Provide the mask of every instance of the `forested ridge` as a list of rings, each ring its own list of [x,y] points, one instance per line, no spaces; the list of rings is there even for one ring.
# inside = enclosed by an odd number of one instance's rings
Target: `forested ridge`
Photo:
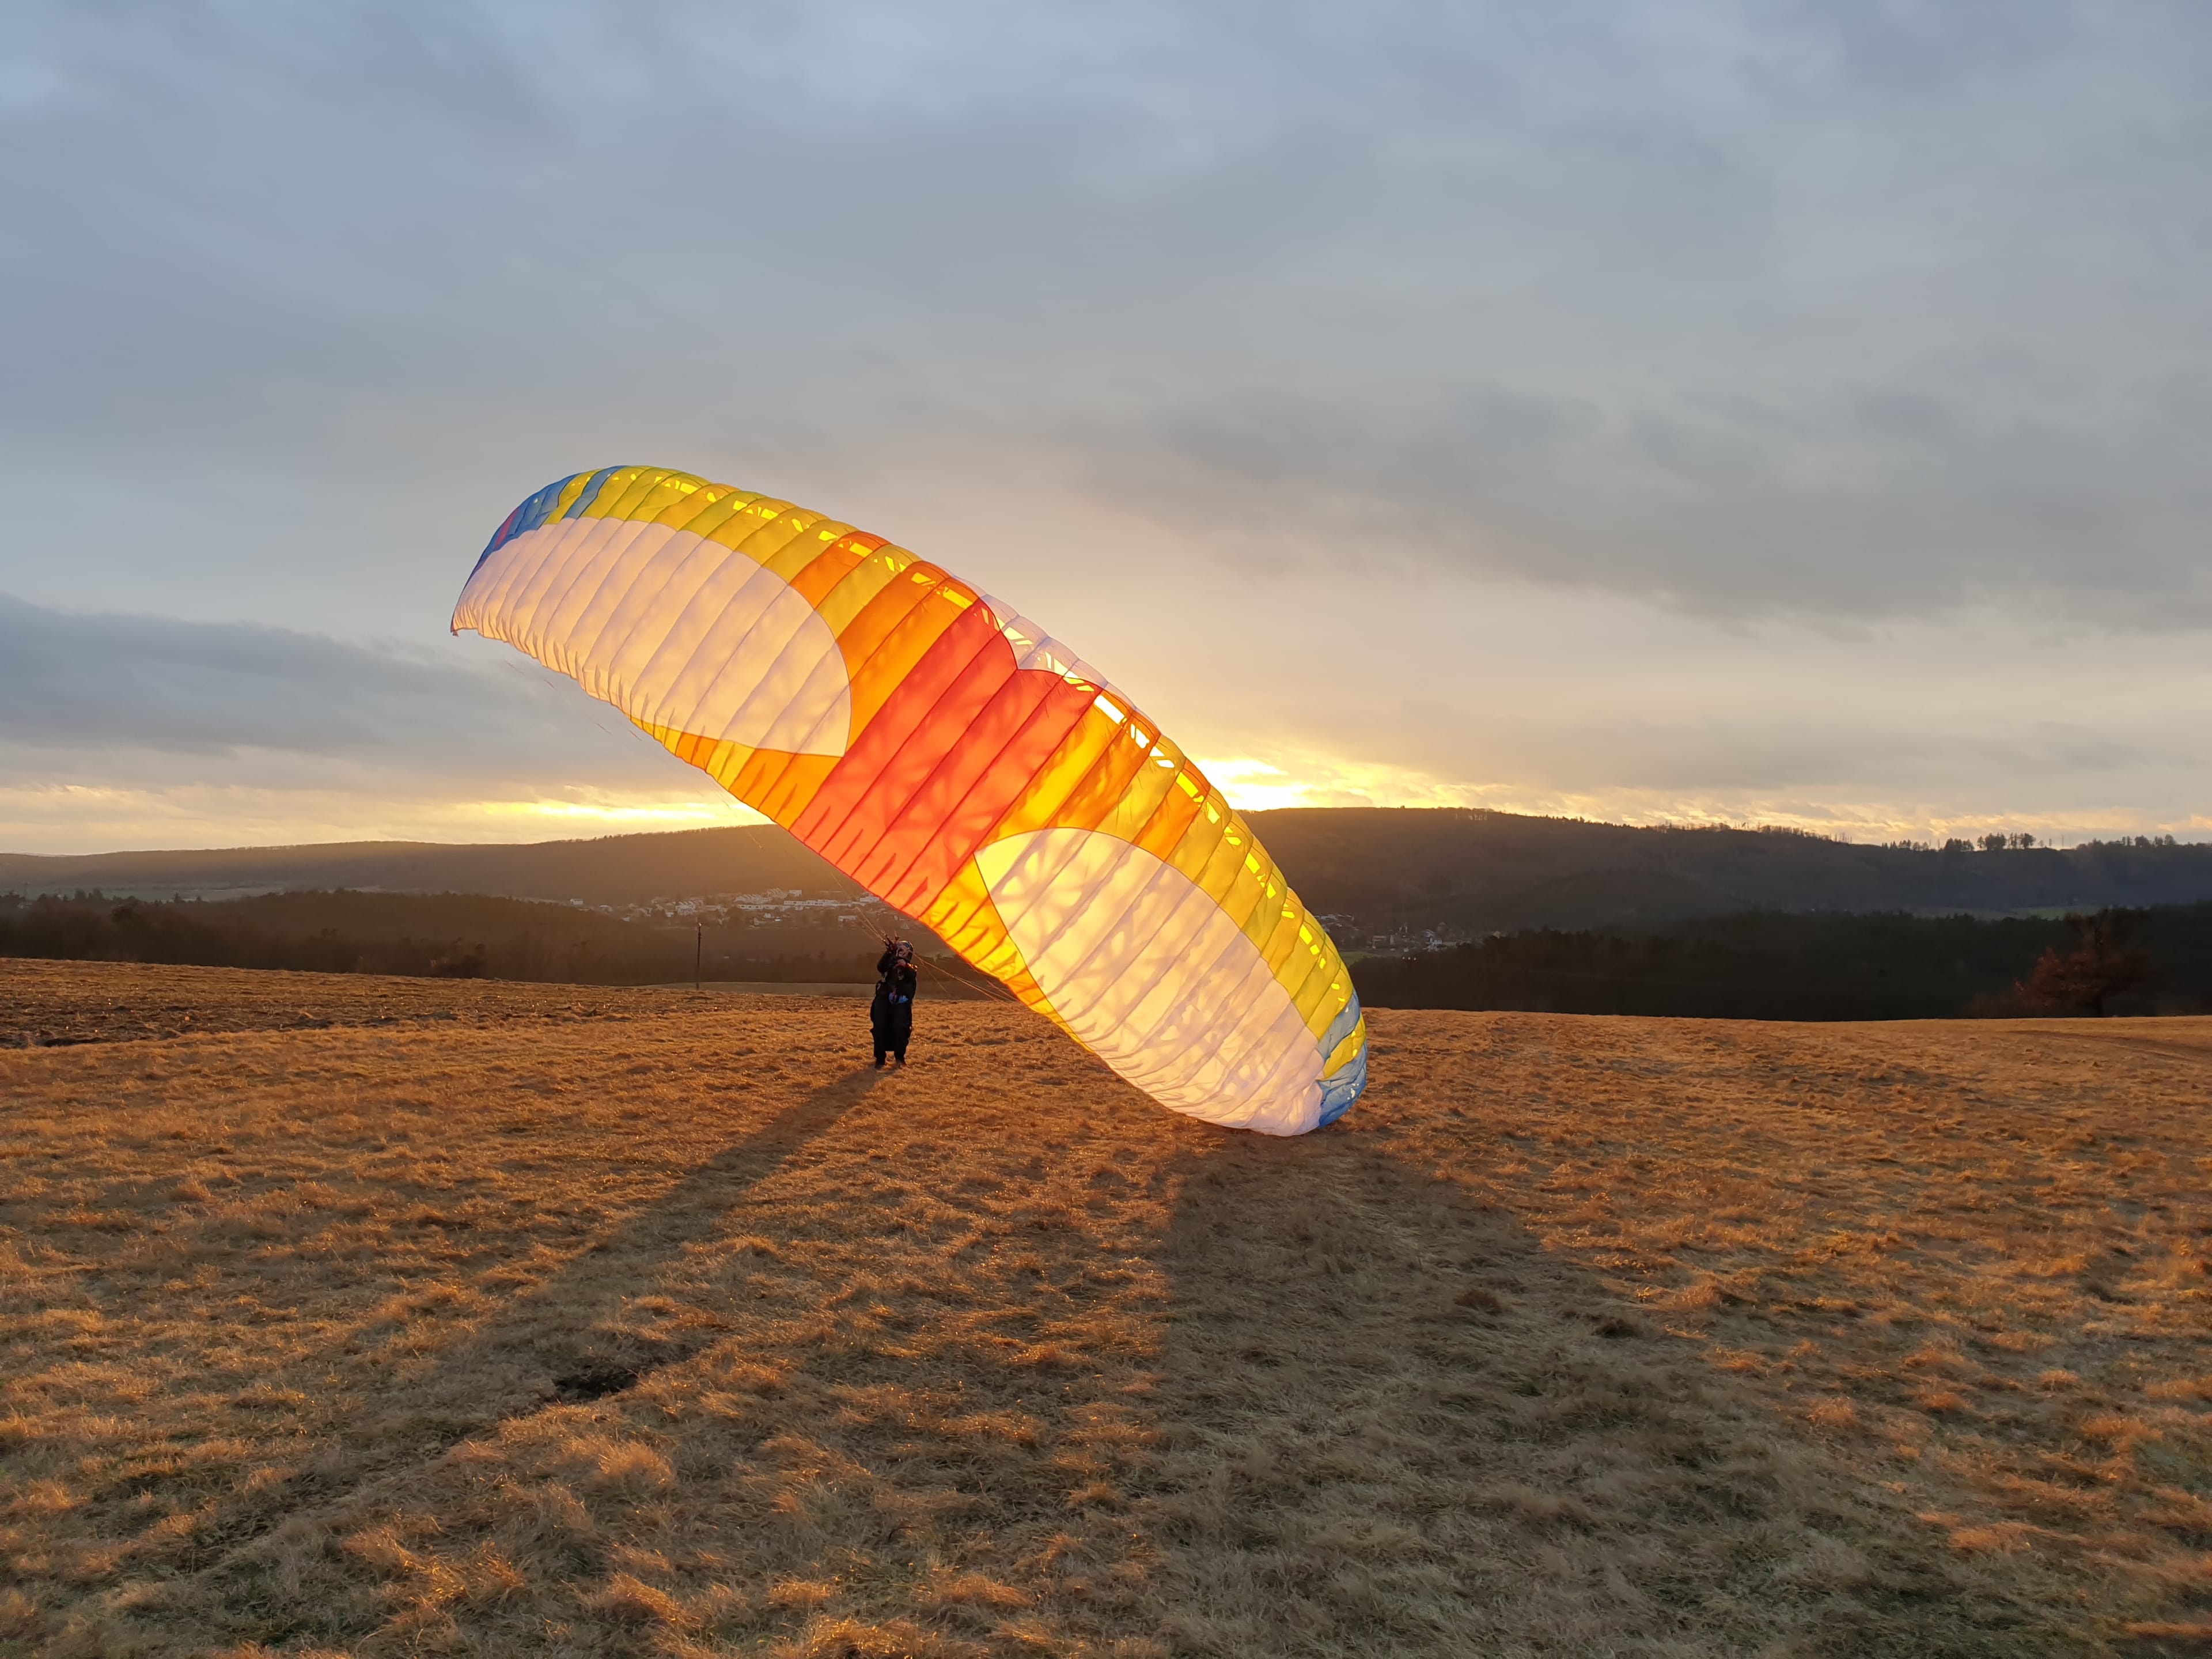
[[[2048,918],[1920,917],[1907,915],[1842,915],[1754,912],[1642,928],[1521,931],[1407,954],[1368,956],[1352,963],[1363,999],[1369,1006],[1801,1020],[1840,1020],[2092,1013],[2195,1013],[2212,1011],[2212,903]]]
[[[1500,931],[1650,924],[1748,910],[2009,914],[2212,902],[2212,846],[2133,838],[2065,848],[1954,842],[1945,848],[1852,843],[1788,830],[1634,827],[1462,809],[1296,808],[1248,814],[1267,848],[1348,949],[1378,933],[1473,938]],[[465,893],[623,907],[659,897],[778,888],[829,895],[855,895],[854,884],[772,824],[519,845],[461,846],[397,842],[49,857],[0,854],[0,891],[54,895],[89,890],[147,898],[239,896],[271,890],[378,890],[398,893]]]
[[[2212,901],[2212,846],[2144,837],[2057,849],[2033,845],[2031,835],[1936,845],[1852,843],[1792,830],[1627,826],[1457,809],[1288,809],[1252,816],[1260,836],[1313,909],[1346,920],[1338,935],[1437,932],[1462,939],[1532,928],[1581,929],[1650,925],[1747,911],[2000,915],[2172,905]]]
[[[1654,926],[1520,930],[1435,948],[1350,953],[1355,984],[1369,1006],[1819,1020],[2052,1012],[2194,1012],[2212,1009],[2212,903],[2048,917],[1857,915],[1754,911]],[[865,925],[753,926],[716,921],[629,920],[571,907],[468,895],[419,896],[343,891],[266,895],[224,902],[117,900],[89,892],[68,897],[0,896],[0,956],[614,985],[679,982],[695,975],[721,981],[864,981],[872,976],[879,943]],[[926,994],[948,994],[969,971],[944,958]],[[2049,964],[2070,955],[2086,963],[2069,979]],[[2092,1007],[2079,987],[2102,983],[2110,993]],[[936,941],[917,928],[914,934],[936,957]]]
[[[223,902],[116,900],[93,892],[64,897],[0,896],[0,956],[617,985],[675,982],[700,975],[719,981],[854,981],[869,979],[880,945],[866,930],[850,926],[773,928],[633,921],[563,906],[470,895],[422,896],[342,891],[273,894]]]

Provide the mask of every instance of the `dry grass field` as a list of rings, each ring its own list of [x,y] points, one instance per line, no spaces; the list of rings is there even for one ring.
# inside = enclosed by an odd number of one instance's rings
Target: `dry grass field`
[[[868,1071],[862,1012],[849,1002],[0,962],[0,1653],[50,1655],[2051,1655],[2212,1652],[2212,1021],[1807,1026],[1405,1012],[1375,1017],[1374,1090],[1340,1127],[1296,1142],[1225,1133],[1161,1112],[1033,1018],[996,1005],[924,1006],[911,1070]]]

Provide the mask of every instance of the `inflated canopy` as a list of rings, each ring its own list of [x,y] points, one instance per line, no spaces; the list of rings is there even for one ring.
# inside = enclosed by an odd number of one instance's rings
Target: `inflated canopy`
[[[452,625],[514,644],[601,699],[887,902],[925,925],[1165,1106],[1218,1124],[1292,1135],[1334,1121],[1363,1090],[1366,1075],[1364,1021],[1345,963],[1241,818],[1132,701],[1016,612],[903,550],[788,503],[658,468],[625,466],[572,475],[530,496],[499,526],[464,588]]]

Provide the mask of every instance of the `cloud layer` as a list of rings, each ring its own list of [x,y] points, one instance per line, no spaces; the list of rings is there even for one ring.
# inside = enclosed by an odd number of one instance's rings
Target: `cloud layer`
[[[119,752],[164,757],[191,769],[260,753],[289,768],[320,759],[489,781],[540,780],[583,756],[596,781],[651,777],[669,757],[570,683],[480,650],[459,647],[442,653],[386,642],[356,642],[265,625],[190,623],[155,617],[62,612],[0,596],[0,704],[9,711],[3,740],[16,751]],[[605,757],[635,754],[640,761],[625,773]],[[579,736],[580,728],[616,739],[610,744]]]
[[[2181,639],[2127,642],[2081,629],[2028,641],[1997,624],[1873,639],[1767,628],[1712,636],[1686,617],[1658,621],[1623,602],[1592,624],[1571,599],[1522,634],[1467,641],[1451,614],[1343,615],[1395,642],[1397,673],[1368,684],[1287,669],[1256,678],[1230,652],[1147,708],[1159,714],[1241,805],[1468,805],[1632,820],[1792,823],[1880,839],[2023,827],[2059,841],[2109,830],[2193,833],[2212,828],[2191,802],[2211,671]],[[33,852],[349,839],[525,840],[752,820],[708,781],[572,684],[471,635],[428,648],[269,627],[58,611],[0,596],[0,847]],[[1565,621],[1580,614],[1586,653],[1611,659],[1607,678],[1545,674]],[[2034,684],[1992,677],[2023,654],[2039,665]],[[1238,604],[1232,589],[1197,611],[1219,618]]]
[[[649,459],[781,492],[893,535],[1023,605],[1171,713],[1247,739],[1303,697],[1236,701],[1211,663],[1325,662],[1345,692],[1282,742],[1320,776],[1401,747],[1450,787],[1736,788],[1918,801],[1923,770],[1860,705],[1865,670],[1826,652],[1796,740],[1747,739],[1731,723],[1767,655],[1729,643],[1742,628],[1911,635],[1915,684],[1942,679],[1941,629],[2026,641],[2061,623],[2108,641],[2075,651],[2124,662],[2129,641],[2212,630],[2212,284],[2211,14],[2184,0],[1620,6],[1136,4],[1074,11],[1009,4],[198,3],[97,7],[38,0],[16,10],[0,84],[0,145],[39,164],[0,170],[0,301],[12,322],[0,411],[0,587],[59,612],[143,612],[329,635],[338,647],[179,634],[126,674],[113,715],[64,659],[51,682],[179,753],[286,752],[319,732],[358,762],[443,771],[444,617],[477,546],[516,499],[572,468]],[[1929,743],[2016,757],[1953,807],[2027,811],[2055,753],[2142,756],[2141,719],[2067,713],[2060,750],[1944,711]],[[1418,610],[1443,641],[1550,630],[1520,687],[1473,697],[1408,673],[1395,617]],[[1516,762],[1515,696],[1637,709],[1670,672],[1711,699],[1626,757],[1598,716],[1546,730],[1543,768]],[[2146,758],[2103,811],[2176,811],[2194,761]],[[1980,684],[2012,708],[2035,706],[2046,660],[2027,645],[1979,661]],[[1626,605],[1687,663],[1599,648]],[[257,704],[252,678],[296,672],[317,695]],[[39,748],[41,716],[9,710],[14,753]]]
[[[22,327],[2,421],[18,450],[173,477],[196,462],[210,493],[276,472],[350,483],[349,510],[389,535],[414,503],[446,505],[474,461],[514,457],[477,519],[582,440],[790,467],[813,482],[955,460],[981,485],[1009,469],[1212,540],[1236,530],[1319,544],[1362,526],[1400,559],[1655,595],[1697,609],[1910,613],[1977,596],[2074,592],[2136,620],[2202,606],[2212,303],[2200,276],[2212,230],[2212,20],[2190,5],[1513,8],[1141,7],[1078,15],[994,6],[658,9],[642,28],[624,9],[385,4],[288,9],[200,6],[38,11],[1,106],[14,149],[45,162],[9,174],[9,222],[26,228],[0,289]]]
[[[459,839],[520,839],[731,820],[739,814],[711,785],[575,687],[469,641],[438,653],[389,642],[355,642],[263,625],[197,623],[140,617],[63,612],[0,597],[0,845],[27,851],[72,851],[106,846],[423,836]]]

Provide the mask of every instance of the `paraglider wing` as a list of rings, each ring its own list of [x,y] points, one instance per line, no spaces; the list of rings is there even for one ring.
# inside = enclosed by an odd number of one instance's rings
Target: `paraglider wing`
[[[570,476],[530,496],[500,526],[464,587],[452,625],[509,642],[575,681],[878,896],[916,919],[1166,1106],[1215,1123],[1289,1135],[1334,1121],[1365,1085],[1365,1025],[1348,973],[1328,933],[1299,902],[1240,816],[1130,700],[1012,610],[883,539],[781,501],[665,470],[631,465]]]

